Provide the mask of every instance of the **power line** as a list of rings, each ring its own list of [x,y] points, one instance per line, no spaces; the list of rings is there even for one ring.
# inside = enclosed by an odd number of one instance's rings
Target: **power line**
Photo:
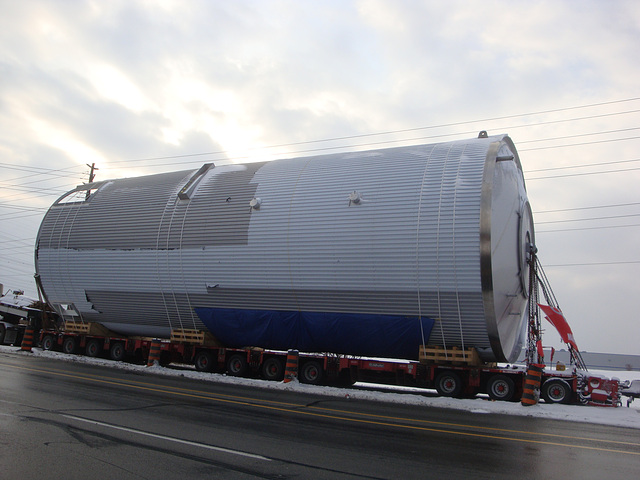
[[[72,189],[67,185],[64,190],[58,191],[52,190],[48,192],[39,192],[35,189],[15,189],[20,193],[13,194],[12,197],[15,197],[16,202],[21,198],[26,197],[31,200],[35,198],[48,197],[52,197],[57,198]]]
[[[6,239],[1,241],[0,243],[8,244],[12,244],[16,247],[22,248],[26,248],[27,246],[33,248],[35,238],[35,234],[34,237],[29,239],[21,240],[23,239]],[[5,250],[3,247],[3,251]]]
[[[640,261],[632,260],[634,261],[603,262],[576,263],[560,264],[544,265],[544,268],[562,267],[585,266],[593,266],[622,265],[626,265],[639,264]]]
[[[69,178],[71,175],[60,175],[55,172],[61,172],[77,168],[79,167],[76,165],[69,167],[58,169],[44,169],[37,167],[19,166],[12,164],[0,163],[0,168],[19,171],[31,172],[31,175],[25,175],[21,177],[15,177],[8,180],[16,180],[24,178],[28,178],[34,176],[42,175],[46,175],[63,178]]]
[[[631,128],[621,129],[605,131],[580,134],[570,135],[558,137],[543,139],[539,139],[523,141],[517,143],[521,144],[533,143],[550,141],[562,140],[570,138],[575,138],[588,136],[603,135],[607,134],[625,132],[640,129],[640,127],[633,127]]]
[[[552,167],[540,169],[528,170],[524,170],[524,173],[534,173],[544,171],[561,170],[566,169],[581,168],[595,166],[611,165],[615,164],[626,163],[631,163],[640,161],[640,159],[631,159],[633,160],[628,160],[605,162],[594,163],[581,165],[576,165],[557,167]]]
[[[556,220],[550,221],[536,222],[537,225],[555,223],[579,222],[583,221],[606,220],[620,218],[636,217],[640,216],[640,214],[630,214],[626,215],[621,215],[611,216],[599,217],[580,219],[572,219]]]
[[[535,211],[534,214],[538,214],[553,213],[570,211],[583,210],[595,209],[604,208],[609,208],[631,206],[640,205],[640,202],[635,202],[631,203],[617,204],[594,206],[569,208],[563,209],[559,209],[540,211]],[[540,222],[536,222],[537,225]]]
[[[40,188],[39,190],[41,194],[48,195],[61,195],[68,190],[60,190],[56,187],[52,187],[50,188]],[[3,189],[12,190],[20,192],[28,193],[32,193],[35,191],[31,188],[22,188],[16,187],[4,186]]]
[[[10,180],[6,182],[0,182],[1,183],[8,183],[14,187],[18,187],[28,185],[39,184],[43,182],[50,181],[52,181],[52,179],[36,179],[38,180],[34,180],[26,182],[18,183],[14,183]],[[82,182],[82,178],[78,175],[73,175],[75,176],[71,176],[65,177],[71,179],[76,179],[76,183]],[[65,184],[66,186],[70,183],[66,182]]]
[[[1,232],[3,233],[0,233],[0,236],[6,238],[10,238],[13,240],[11,241],[20,242],[29,242],[33,240],[31,237],[27,238],[20,238],[18,237],[5,232]]]
[[[640,167],[636,168],[624,169],[601,171],[595,172],[588,172],[568,174],[560,175],[548,176],[529,178],[526,179],[527,182],[536,180],[547,179],[561,178],[582,176],[603,174],[616,173],[640,170]]]
[[[589,145],[596,144],[613,142],[630,140],[634,140],[640,138],[640,136],[631,137],[614,139],[602,140],[598,141],[577,143],[575,144],[560,145],[541,147],[532,148],[528,149],[519,149],[520,152],[529,151],[557,148],[565,147],[569,147]]]
[[[349,140],[359,138],[365,138],[375,136],[388,135],[455,126],[515,118],[526,116],[538,115],[593,107],[634,101],[640,100],[640,96],[634,98],[570,107],[541,111],[474,120],[448,123],[435,125],[363,134],[345,136],[273,145],[265,147],[258,147],[247,150],[279,148],[334,141]],[[225,154],[225,151],[214,151],[189,154],[124,160],[108,162],[111,164],[173,159],[200,156]],[[567,119],[548,122],[544,122],[540,124],[525,125],[509,128],[521,128],[524,126],[532,126],[550,123],[573,121],[577,119]],[[602,116],[616,115],[630,113],[638,113],[640,110],[633,110],[633,111],[602,114]],[[320,149],[306,150],[293,153],[305,153],[325,150],[325,147]],[[385,143],[397,142],[398,140],[358,145],[356,146],[364,146]],[[448,134],[436,135],[435,138],[456,135],[461,135],[459,134]],[[415,139],[401,140],[402,141],[408,141],[434,137],[420,137]],[[579,118],[584,119],[595,118],[600,115],[595,116]],[[333,147],[331,148],[343,148],[354,147],[353,146]]]
[[[8,214],[0,215],[3,219],[3,220],[20,219],[36,216],[42,216],[45,214],[43,213],[23,214],[19,214],[15,213],[17,214]]]
[[[249,149],[250,150],[278,148],[317,143],[402,133],[482,122],[488,122],[498,120],[566,111],[628,102],[640,100],[640,97],[625,99],[542,111],[496,117],[477,120],[458,122],[373,133],[346,136],[273,145],[265,147],[257,147]],[[349,148],[428,139],[467,134],[476,132],[464,132],[466,133],[446,134],[400,140],[393,140],[364,144],[297,151],[291,153],[307,153],[332,149]],[[109,162],[111,164],[152,161],[195,157],[200,156],[217,155],[226,154],[224,150],[198,153],[137,159],[124,160]],[[14,180],[39,175],[51,175],[66,178],[74,178],[68,175],[54,175],[54,173],[77,168],[76,166],[52,170],[44,170],[33,167],[19,167],[12,164],[0,163],[5,168],[35,172],[31,175],[10,179]],[[588,119],[600,117],[640,112],[640,110],[625,111],[582,117],[506,127],[500,127],[504,129],[513,129],[555,123]],[[518,143],[524,143],[544,141],[548,141],[553,139],[530,140]],[[226,160],[237,160],[246,157],[230,157]],[[583,134],[577,136],[594,135],[592,134]],[[170,165],[165,163],[156,166]],[[556,147],[541,147],[545,148],[558,148]],[[194,161],[185,163],[198,163]]]
[[[560,123],[573,122],[584,120],[589,120],[599,118],[603,118],[607,117],[616,116],[640,112],[640,108],[639,110],[632,110],[602,114],[591,115],[587,116],[570,118],[566,119],[552,120],[541,122],[531,123],[506,127],[498,127],[493,129],[502,131],[515,129],[528,127],[548,125]]]
[[[354,148],[371,147],[402,142],[409,142],[460,134],[450,134],[446,135],[440,135],[429,137],[416,137],[408,139],[397,140],[397,139],[357,144],[317,148],[288,152],[287,155],[306,154],[311,153],[324,152],[334,150],[343,150],[349,148]],[[176,156],[156,157],[143,159],[118,161],[110,162],[110,164],[125,163],[129,163],[139,161],[149,161],[171,159],[220,154],[226,153],[223,150],[216,152],[210,152],[194,154],[188,154]],[[619,141],[624,139],[613,139],[609,140],[604,140],[597,142],[586,142],[569,145],[561,145],[519,150],[520,152],[525,151],[587,145],[594,143],[603,143]],[[247,156],[232,156],[222,159],[224,161],[231,161],[247,159]],[[167,163],[153,163],[155,167],[172,165],[176,165],[174,161]],[[178,165],[185,167],[190,164],[201,163],[197,161],[183,162]],[[117,167],[121,169],[128,168],[139,168],[134,165],[129,167]],[[214,157],[213,161],[218,161]],[[149,164],[144,167],[149,167]]]
[[[8,246],[10,247],[4,246],[2,247],[3,253],[5,253],[12,250],[27,250],[27,248],[32,256],[35,246],[34,244],[28,244],[30,245],[26,245]],[[4,243],[8,244],[13,242],[6,241],[2,241],[0,244],[4,244]]]
[[[19,193],[21,194],[17,194],[18,196],[29,197],[29,200],[33,200],[34,198],[45,197],[51,197],[52,195],[47,193],[30,195],[27,195],[23,193]],[[3,213],[5,214],[0,214],[0,216],[5,215],[12,215],[9,213]],[[38,207],[33,207],[35,212],[35,209]],[[58,197],[53,197],[56,198]]]
[[[48,209],[48,207],[26,207],[19,205],[8,204],[3,202],[0,202],[0,209],[7,208],[5,209],[10,209],[24,211],[43,211]]]
[[[564,232],[575,231],[594,230],[615,228],[638,227],[640,224],[631,224],[629,225],[618,225],[604,226],[588,227],[576,228],[564,229],[542,230],[543,231],[536,230],[535,233],[536,235],[542,233],[551,233]]]
[[[22,261],[17,260],[13,257],[5,257],[5,261],[9,263],[27,266],[28,267],[33,265],[33,263],[22,262]]]
[[[33,252],[35,244],[35,242],[30,243],[26,243],[18,245],[14,244],[17,242],[5,240],[0,242],[0,244],[12,245],[10,246],[3,246],[2,248],[3,254],[10,250],[21,250],[26,251]]]
[[[68,183],[68,179],[78,179],[80,182],[82,178],[81,173],[75,173],[67,175],[54,175],[48,174],[44,172],[40,172],[25,176],[6,179],[0,183],[8,184],[14,186],[14,187],[27,185],[49,181],[52,182],[55,180],[61,179]],[[49,175],[54,178],[39,178],[34,180],[18,183],[16,183],[16,180],[28,178],[39,177],[44,175]]]
[[[331,141],[424,130],[450,126],[469,124],[476,122],[487,122],[497,120],[586,108],[640,100],[640,96],[633,98],[550,110],[489,118],[481,120],[459,122],[383,132],[347,136],[277,145],[265,148],[273,148]],[[76,166],[46,171],[35,167],[20,167],[10,164],[0,163],[5,168],[35,172],[19,178],[25,178],[47,174],[63,178],[71,178],[71,175],[54,175],[54,173],[77,168]],[[6,186],[5,189],[28,193],[30,197],[61,195],[69,189],[59,190],[53,187],[45,190],[41,190],[36,194],[33,190],[17,188],[21,185]],[[528,181],[544,179],[623,172],[634,171],[639,169],[633,168],[594,172],[584,172],[580,173],[529,178]],[[319,149],[304,150],[290,153],[300,153],[347,148],[354,148],[396,142],[405,142],[417,139],[406,139],[404,140],[393,140],[338,147],[327,147]],[[133,160],[125,160],[126,162],[145,161],[151,161],[157,159],[173,159],[226,153],[222,151],[217,152],[211,152]],[[586,167],[640,161],[639,159],[621,161],[605,162],[594,164],[552,168],[527,171],[527,173],[568,168],[582,168]],[[614,139],[594,142],[588,142],[571,145],[550,146],[540,148],[559,148],[563,147],[623,140],[627,139]],[[520,142],[524,143],[546,141],[591,135],[596,134],[576,134],[578,135]],[[640,110],[620,112],[583,117],[582,119],[636,112]],[[421,139],[457,135],[461,134],[446,134],[419,138]],[[595,133],[600,134],[636,129],[630,128],[622,130],[615,130]],[[555,120],[548,122],[541,122],[541,124],[564,122],[569,120]],[[529,127],[536,124],[511,126],[510,128],[518,128]],[[16,218],[18,215],[4,214],[1,218]],[[40,182],[41,181],[27,182],[22,185]],[[19,206],[8,207],[20,210]],[[25,211],[37,211],[38,209],[29,210],[21,208]],[[237,159],[242,157],[233,157],[226,160]],[[173,162],[162,165],[175,165]],[[118,161],[110,163],[121,163]]]

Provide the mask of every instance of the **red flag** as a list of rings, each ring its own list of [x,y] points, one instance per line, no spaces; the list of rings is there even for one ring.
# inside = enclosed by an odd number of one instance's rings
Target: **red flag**
[[[564,342],[572,346],[577,351],[579,351],[577,344],[575,342],[572,331],[560,309],[546,305],[538,304],[545,314],[548,321],[553,324]]]
[[[543,341],[539,340],[536,342],[537,352],[540,360],[544,358],[544,354],[542,342]]]

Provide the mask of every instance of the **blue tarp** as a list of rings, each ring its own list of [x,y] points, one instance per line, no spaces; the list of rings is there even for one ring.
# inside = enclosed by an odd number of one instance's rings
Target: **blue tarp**
[[[228,347],[254,346],[280,350],[296,349],[306,352],[327,352],[366,356],[393,358],[418,359],[419,346],[422,342],[420,320],[416,317],[389,315],[280,311],[216,308],[195,308],[196,313],[212,334]],[[428,340],[434,321],[429,318],[422,318],[424,341]]]

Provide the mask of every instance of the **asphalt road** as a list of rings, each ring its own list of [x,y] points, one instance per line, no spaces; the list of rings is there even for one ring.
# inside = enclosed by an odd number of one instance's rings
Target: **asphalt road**
[[[0,353],[0,478],[8,480],[29,478],[180,479],[210,478],[231,479],[323,479],[502,478],[515,479],[538,478],[637,478],[640,474],[640,434],[639,430],[525,417],[515,417],[334,398],[169,377],[4,353]]]

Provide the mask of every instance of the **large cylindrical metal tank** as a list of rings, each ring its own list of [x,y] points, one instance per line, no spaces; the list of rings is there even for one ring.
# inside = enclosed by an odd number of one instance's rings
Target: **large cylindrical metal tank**
[[[528,271],[526,257],[534,232],[520,161],[510,137],[481,135],[471,140],[245,164],[205,165],[201,169],[98,182],[76,188],[56,201],[45,215],[36,242],[36,273],[48,302],[62,314],[89,322],[98,322],[122,334],[167,336],[173,328],[208,329],[229,347],[252,346],[385,357],[416,358],[421,343],[476,348],[486,361],[514,361],[521,351],[526,317]]]

